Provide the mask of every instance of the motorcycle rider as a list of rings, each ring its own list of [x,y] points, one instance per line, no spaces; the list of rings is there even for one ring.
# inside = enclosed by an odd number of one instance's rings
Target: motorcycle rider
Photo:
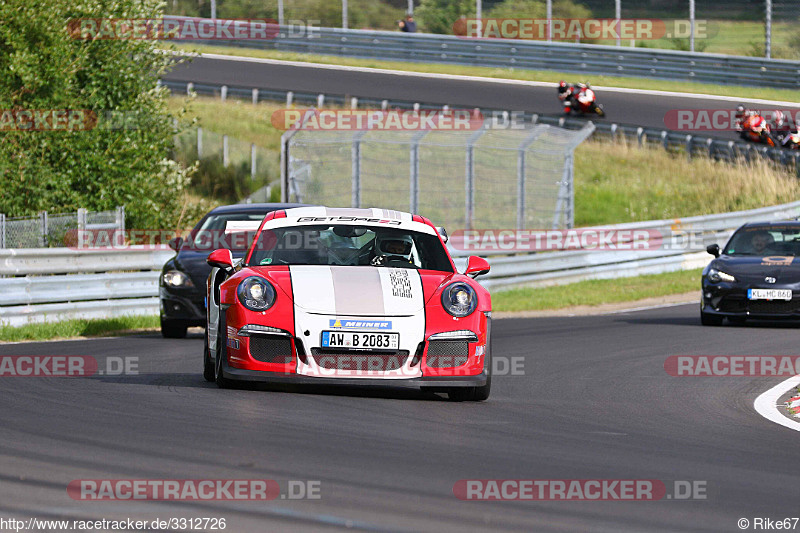
[[[571,101],[574,95],[575,85],[570,83],[569,84],[563,80],[560,80],[558,88],[558,99],[564,102],[564,112],[569,113],[571,109]]]

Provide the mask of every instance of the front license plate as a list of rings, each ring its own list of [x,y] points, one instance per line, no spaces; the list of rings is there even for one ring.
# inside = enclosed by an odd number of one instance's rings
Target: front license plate
[[[748,289],[748,300],[792,300],[792,291],[787,289]]]
[[[376,349],[384,349],[397,350],[399,346],[399,333],[365,333],[333,331],[322,331],[322,347],[335,348]]]

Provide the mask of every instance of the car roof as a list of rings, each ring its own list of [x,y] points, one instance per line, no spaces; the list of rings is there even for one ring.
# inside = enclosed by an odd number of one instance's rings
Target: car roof
[[[765,228],[786,226],[795,227],[800,229],[800,220],[784,220],[782,221],[752,222],[747,223],[742,226],[741,229],[760,228]]]
[[[336,208],[320,206],[311,206],[298,209],[287,210],[286,216],[290,218],[299,217],[337,217],[374,218],[407,222],[413,221],[413,215],[409,213],[390,209],[372,208]]]
[[[266,214],[269,212],[281,209],[287,209],[307,206],[309,204],[289,203],[250,203],[248,204],[235,204],[220,206],[215,208],[208,213],[211,214],[216,214],[255,213],[259,213],[260,212]]]

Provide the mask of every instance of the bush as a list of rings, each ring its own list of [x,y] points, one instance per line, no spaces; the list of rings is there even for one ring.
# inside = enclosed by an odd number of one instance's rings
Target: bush
[[[135,117],[134,126],[118,129],[95,128],[81,131],[7,131],[0,135],[0,211],[10,216],[30,215],[42,210],[73,211],[83,207],[92,210],[105,210],[125,205],[129,227],[169,228],[193,209],[185,190],[190,180],[188,171],[168,158],[174,132],[171,116],[166,111],[166,90],[157,88],[157,79],[172,59],[154,50],[164,44],[146,40],[85,40],[72,38],[68,30],[69,20],[83,18],[118,18],[137,19],[158,17],[160,4],[155,0],[121,0],[114,2],[46,0],[16,0],[0,4],[0,66],[0,110],[94,110],[100,117],[109,112],[125,112]]]

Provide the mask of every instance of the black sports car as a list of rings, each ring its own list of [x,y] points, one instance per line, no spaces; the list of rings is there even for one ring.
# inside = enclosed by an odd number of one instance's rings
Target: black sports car
[[[783,221],[770,223],[749,223],[739,228],[732,236],[722,251],[716,243],[707,247],[707,251],[715,257],[702,273],[701,321],[703,325],[721,325],[725,317],[732,323],[744,323],[748,318],[759,319],[800,319],[800,226],[800,221]]]
[[[305,204],[275,203],[262,203],[260,204],[238,204],[218,207],[209,212],[199,221],[185,241],[182,237],[170,240],[170,247],[178,252],[176,256],[167,261],[162,269],[159,285],[161,331],[163,336],[169,338],[181,338],[186,336],[188,327],[199,326],[205,327],[206,321],[205,299],[206,281],[212,269],[206,262],[208,255],[218,247],[227,247],[231,249],[234,258],[243,257],[249,247],[249,242],[237,247],[238,241],[225,239],[223,234],[229,221],[261,221],[267,213],[276,210],[301,206]]]

